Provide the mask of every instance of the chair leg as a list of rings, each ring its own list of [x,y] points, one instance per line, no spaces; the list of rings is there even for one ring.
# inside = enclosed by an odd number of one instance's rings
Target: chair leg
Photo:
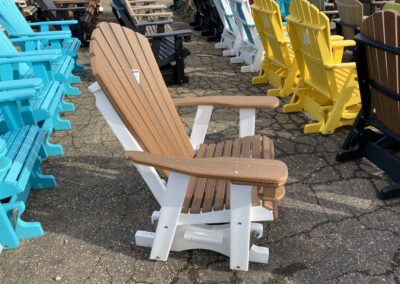
[[[77,96],[81,93],[80,92],[79,88],[75,87],[72,87],[71,84],[73,82],[69,82],[65,81],[63,85],[64,85],[65,93],[68,96]]]
[[[62,146],[59,144],[55,144],[50,142],[48,137],[45,143],[45,144],[44,148],[47,155],[48,156],[62,156],[64,153]]]
[[[283,106],[283,112],[286,113],[295,112],[299,112],[303,110],[304,101],[306,94],[306,89],[304,88],[296,88],[291,98],[291,101],[287,104]]]
[[[57,115],[54,115],[53,120],[54,129],[57,130],[68,130],[72,128],[71,124],[69,120],[65,120],[61,119],[60,114],[59,116],[59,112]]]
[[[42,162],[38,159],[35,164],[35,168],[32,172],[31,181],[32,185],[32,189],[38,190],[42,189],[55,188],[56,184],[56,181],[54,176],[50,175],[43,175],[41,168]]]
[[[0,232],[1,230],[0,239],[0,245],[2,245],[4,249],[9,249],[18,247],[19,243],[19,240],[16,234],[12,225],[9,220],[7,212],[4,205],[0,203]]]
[[[153,245],[151,252],[150,259],[166,261],[170,251],[177,227],[180,214],[190,177],[176,173],[170,173],[164,200],[161,206],[160,217],[157,227]]]
[[[252,197],[251,186],[235,185],[231,183],[231,213],[230,232],[231,236],[230,249],[230,267],[231,269],[248,271],[249,263],[249,256],[251,220],[251,211]]]
[[[75,111],[75,107],[73,103],[69,102],[65,102],[63,99],[61,102],[61,112],[73,112]]]
[[[392,199],[395,198],[399,198],[400,196],[400,184],[396,184],[396,185],[386,187],[382,189],[377,193],[377,197],[382,200]]]

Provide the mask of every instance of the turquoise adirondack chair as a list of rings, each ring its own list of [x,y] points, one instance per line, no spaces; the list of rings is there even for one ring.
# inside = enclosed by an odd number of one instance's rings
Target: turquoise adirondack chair
[[[276,0],[277,4],[278,3],[280,10],[282,19],[284,20],[286,16],[288,16],[290,13],[289,7],[290,5],[290,0]]]
[[[40,45],[36,44],[36,46],[31,44],[25,45],[21,45],[22,48],[27,51],[38,48],[43,49],[51,48],[56,49],[61,49],[64,51],[65,55],[73,57],[75,61],[74,72],[83,72],[84,70],[83,66],[77,64],[78,53],[81,43],[78,39],[71,36],[69,25],[77,24],[77,20],[59,21],[53,21],[28,23],[19,10],[13,0],[0,0],[0,23],[6,30],[11,37],[37,37],[40,41]],[[50,27],[58,27],[62,30],[50,31]],[[31,28],[39,28],[41,32],[36,32]],[[18,42],[16,43],[20,44],[23,42]]]
[[[5,249],[11,249],[17,247],[21,239],[43,236],[44,233],[41,224],[37,222],[26,222],[21,219],[21,215],[24,211],[26,202],[29,194],[32,189],[52,188],[56,186],[56,182],[54,177],[49,175],[43,175],[41,170],[42,160],[46,155],[44,144],[47,136],[47,132],[37,126],[30,126],[26,125],[19,128],[15,128],[0,136],[0,246]],[[12,102],[14,98],[18,100],[23,99],[28,99],[36,93],[31,89],[17,90],[0,92],[0,105],[6,104]]]
[[[72,83],[80,83],[80,78],[72,74],[74,67],[75,63],[74,59],[70,56],[62,55],[57,62],[53,62],[51,65],[51,69],[54,74],[54,79],[58,81],[63,83],[65,89],[66,95],[71,96],[79,95],[80,93],[79,89],[71,86]],[[0,52],[4,54],[9,54],[13,56],[19,54],[12,42],[26,45],[35,45],[40,44],[40,40],[36,37],[25,37],[10,39],[0,29]],[[32,76],[33,69],[31,65],[25,64],[19,65],[21,76],[26,77]],[[57,52],[57,50],[46,49],[41,52],[47,52],[52,51]],[[52,36],[48,36],[50,37],[46,37],[49,41],[53,41]],[[27,49],[31,52],[35,52],[35,49]],[[58,52],[61,53],[61,52],[58,48]]]
[[[54,80],[54,76],[50,66],[52,61],[57,60],[61,56],[59,50],[43,50],[41,51],[21,52],[17,53],[7,52],[0,52],[0,91],[11,90],[17,90],[21,88],[28,88],[35,89],[36,95],[28,100],[20,101],[16,104],[7,103],[0,106],[0,134],[22,124],[39,125],[50,134],[55,130],[66,130],[71,128],[70,122],[60,118],[60,113],[74,110],[73,104],[64,102],[63,99],[65,92],[63,85],[61,83]],[[62,155],[63,151],[61,145],[52,144],[47,139],[46,144],[46,149],[50,155]],[[28,76],[21,75],[21,66],[26,67],[29,63],[31,66]],[[22,118],[17,114],[21,112]]]

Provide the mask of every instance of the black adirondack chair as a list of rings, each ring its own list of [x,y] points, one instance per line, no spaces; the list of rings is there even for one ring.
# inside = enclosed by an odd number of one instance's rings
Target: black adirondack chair
[[[184,70],[185,66],[184,62],[184,58],[190,55],[190,51],[183,47],[183,41],[190,38],[193,31],[189,29],[181,30],[165,30],[173,21],[169,20],[156,21],[152,22],[135,23],[129,14],[124,4],[121,0],[114,0],[111,4],[112,10],[120,25],[125,26],[146,36],[149,40],[154,55],[156,59],[166,83],[171,84],[181,84],[186,83],[190,80],[185,74]]]
[[[376,12],[363,21],[360,33],[354,37],[357,43],[356,52],[357,71],[362,103],[362,109],[344,142],[342,149],[336,157],[339,162],[365,157],[381,169],[398,184],[384,188],[378,192],[378,198],[385,199],[400,197],[400,80],[400,41],[400,14],[391,10]]]
[[[34,5],[38,7],[38,18],[41,20],[53,21],[62,20],[67,20],[74,19],[78,21],[78,25],[74,25],[70,26],[72,34],[76,37],[79,38],[83,46],[87,45],[90,40],[91,30],[95,24],[93,23],[95,15],[97,12],[97,2],[94,0],[80,0],[62,1],[61,7],[57,7],[52,0],[34,0]]]
[[[201,35],[207,37],[207,40],[213,42],[220,41],[222,32],[224,28],[213,0],[193,0],[196,8],[195,21],[189,24],[194,27],[194,30],[198,31],[202,31]]]

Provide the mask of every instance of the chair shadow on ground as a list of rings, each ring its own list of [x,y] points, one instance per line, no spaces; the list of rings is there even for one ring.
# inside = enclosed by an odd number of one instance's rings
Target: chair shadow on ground
[[[58,186],[52,190],[44,190],[32,193],[28,202],[27,211],[24,216],[25,220],[41,221],[45,231],[67,236],[80,240],[95,246],[106,248],[114,252],[130,256],[136,260],[149,261],[150,249],[137,247],[134,243],[134,233],[138,230],[154,231],[156,226],[151,223],[150,217],[153,211],[161,209],[131,162],[125,160],[119,152],[113,156],[76,156],[53,158],[45,163],[45,171],[57,176]],[[285,229],[278,226],[289,226],[291,216],[304,216],[311,215],[313,219],[324,216],[324,212],[306,212],[316,207],[309,202],[316,202],[312,191],[300,192],[294,184],[288,186],[288,203],[282,203],[280,220],[271,224],[264,224],[264,232],[269,232],[272,226],[284,233]],[[197,250],[186,252],[172,252],[169,257],[194,263],[201,268],[205,268],[211,265],[218,270],[229,270],[229,259],[214,252]],[[251,270],[266,270],[268,266],[256,264],[251,264]],[[281,258],[274,249],[270,261],[276,262]],[[337,203],[328,200],[326,205],[332,210],[336,210]],[[270,245],[266,234],[257,243]],[[339,204],[342,209],[347,206],[349,211],[355,210],[351,205]],[[289,203],[299,203],[306,206],[293,206]],[[360,198],[359,193],[354,192],[355,198]],[[286,275],[288,271],[280,271]],[[350,199],[354,196],[345,196]]]

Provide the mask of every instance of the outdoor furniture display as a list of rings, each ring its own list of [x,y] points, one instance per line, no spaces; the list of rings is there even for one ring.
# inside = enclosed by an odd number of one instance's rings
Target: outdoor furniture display
[[[261,41],[257,32],[251,12],[249,4],[247,0],[229,0],[232,11],[234,15],[235,20],[239,33],[241,42],[240,44],[239,53],[235,57],[230,59],[230,63],[243,63],[246,65],[241,67],[241,72],[258,72],[264,55],[264,51],[262,46]]]
[[[62,49],[65,56],[70,56],[75,60],[74,72],[81,72],[85,69],[77,63],[78,56],[77,53],[81,44],[79,40],[71,36],[69,26],[78,23],[74,20],[64,21],[50,21],[44,22],[28,23],[16,6],[12,0],[0,0],[0,23],[11,37],[15,37],[14,42],[18,42],[23,50],[28,51],[38,49],[46,49],[50,48],[55,49]],[[61,31],[50,31],[50,27],[60,27]],[[80,81],[78,77],[72,77],[73,79],[72,83],[79,83]],[[31,28],[40,28],[40,32],[36,32]]]
[[[356,67],[354,62],[341,63],[344,48],[356,45],[353,40],[340,40],[331,36],[329,18],[306,0],[291,0],[290,15],[286,18],[290,40],[292,45],[300,72],[300,78],[298,86],[292,96],[290,103],[284,106],[283,111],[287,113],[291,112],[304,111],[315,120],[304,127],[304,133],[312,133],[333,134],[336,128],[346,125],[352,125],[361,107],[358,85],[356,79]]]
[[[223,56],[233,56],[238,55],[241,42],[240,35],[235,21],[234,16],[229,3],[229,0],[214,0],[215,5],[217,10],[219,14],[224,27],[224,29],[221,35],[221,41],[215,44],[215,49],[227,49],[223,51]]]
[[[265,55],[261,65],[260,72],[258,76],[253,77],[252,84],[262,84],[269,83],[276,89],[269,89],[267,94],[273,96],[287,96],[293,94],[299,72],[294,53],[287,36],[286,29],[283,24],[279,6],[274,0],[255,0],[251,8],[256,27],[265,51]]]
[[[336,0],[336,4],[339,12],[340,19],[335,21],[336,25],[336,30],[338,34],[343,35],[345,39],[353,39],[354,37],[359,31],[363,18],[363,5],[360,1],[356,0]]]
[[[259,238],[263,234],[262,225],[251,222],[273,220],[277,208],[275,203],[283,198],[285,193],[284,185],[288,174],[286,164],[274,159],[273,145],[270,139],[255,134],[255,108],[276,108],[279,104],[278,98],[262,96],[227,96],[184,98],[173,100],[162,78],[146,37],[113,23],[101,23],[93,33],[90,48],[92,70],[97,82],[88,88],[96,96],[96,105],[124,148],[128,158],[134,161],[139,172],[161,206],[161,210],[153,212],[152,221],[158,221],[156,233],[137,231],[135,237],[135,245],[152,247],[150,259],[167,261],[170,250],[179,251],[193,249],[208,249],[230,256],[230,268],[240,270],[248,270],[249,261],[268,263],[268,249],[250,244],[250,233],[255,232]],[[240,109],[240,138],[215,144],[203,144],[212,111],[214,105]],[[190,138],[186,134],[183,124],[175,108],[181,106],[199,106]]]
[[[96,25],[98,14],[97,0],[83,0],[79,1],[73,0],[58,2],[58,8],[52,0],[34,0],[34,2],[39,8],[39,19],[44,20],[51,21],[70,20],[74,19],[78,21],[77,24],[70,27],[73,36],[79,38],[79,39],[83,45],[87,45],[90,38],[92,28]]]
[[[159,20],[153,21],[152,13],[148,14],[150,18],[143,18],[146,16],[141,16],[137,18],[128,13],[125,3],[120,0],[114,0],[111,4],[114,13],[120,24],[140,33],[146,36],[149,40],[155,57],[163,75],[164,80],[169,84],[179,84],[186,83],[190,80],[185,74],[184,67],[185,69],[184,58],[190,55],[190,51],[182,46],[185,38],[191,38],[192,31],[187,29],[183,30],[173,30],[170,26],[173,20]],[[166,13],[161,14],[166,15]],[[140,18],[142,22],[139,21]]]
[[[337,156],[337,161],[346,161],[358,158],[365,157],[382,170],[397,183],[379,191],[378,196],[381,199],[400,197],[400,160],[398,154],[400,147],[400,112],[399,108],[400,100],[400,44],[399,40],[400,34],[400,13],[393,10],[378,11],[362,22],[361,31],[355,38],[357,45],[356,59],[357,63],[357,74],[361,92],[362,108],[349,133],[343,144],[342,150]]]

